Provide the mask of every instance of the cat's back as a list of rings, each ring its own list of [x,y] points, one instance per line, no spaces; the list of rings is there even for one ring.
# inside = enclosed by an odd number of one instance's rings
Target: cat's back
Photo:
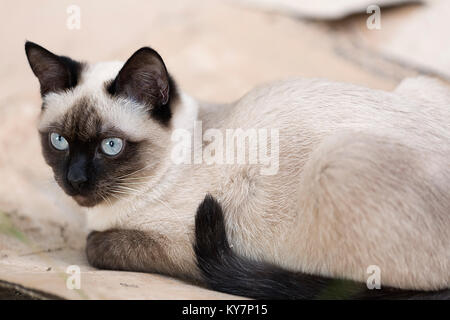
[[[256,127],[267,126],[288,127],[314,131],[319,133],[332,132],[341,129],[388,131],[408,129],[410,134],[422,134],[420,127],[426,130],[432,129],[450,134],[450,89],[438,81],[424,77],[403,80],[397,89],[391,92],[363,87],[345,83],[333,82],[320,79],[314,79],[296,78],[263,85],[252,90],[234,104],[233,112],[230,121],[234,126]],[[419,127],[419,132],[410,129],[414,127]]]

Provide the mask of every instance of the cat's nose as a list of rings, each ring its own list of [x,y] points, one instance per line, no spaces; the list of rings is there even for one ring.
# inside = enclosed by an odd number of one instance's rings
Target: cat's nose
[[[74,166],[69,169],[67,176],[67,179],[70,184],[74,189],[75,190],[80,192],[83,187],[83,186],[88,180],[85,172],[86,171],[81,168],[77,166]]]

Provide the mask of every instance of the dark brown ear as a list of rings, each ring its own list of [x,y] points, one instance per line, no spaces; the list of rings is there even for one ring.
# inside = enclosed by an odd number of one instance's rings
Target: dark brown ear
[[[27,41],[25,45],[25,50],[30,65],[33,72],[39,80],[40,84],[41,94],[43,97],[47,92],[52,92],[69,89],[76,86],[82,69],[82,64],[64,56],[57,56],[44,48],[32,42]]]
[[[169,104],[175,94],[175,86],[167,71],[164,63],[160,55],[154,50],[148,47],[143,47],[134,53],[126,62],[112,83],[109,85],[108,90],[111,94],[120,95],[133,99],[148,106],[152,116],[166,125],[171,117],[171,112]]]

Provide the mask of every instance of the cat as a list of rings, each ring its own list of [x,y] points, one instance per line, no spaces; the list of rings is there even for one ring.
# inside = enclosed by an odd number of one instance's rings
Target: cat
[[[394,92],[388,92],[317,79],[289,79],[257,87],[236,102],[222,105],[201,103],[180,90],[168,72],[161,56],[149,47],[140,48],[125,62],[82,63],[63,56],[59,56],[32,42],[26,42],[25,49],[30,66],[39,81],[43,104],[38,126],[44,158],[53,170],[55,179],[62,189],[86,210],[88,226],[91,231],[87,239],[86,252],[89,263],[97,268],[161,273],[200,283],[213,284],[207,268],[225,261],[206,259],[209,251],[218,250],[254,265],[263,263],[288,278],[292,275],[315,293],[322,279],[342,279],[366,284],[368,267],[374,266],[381,271],[381,285],[406,290],[444,291],[450,287],[450,108],[450,91],[436,80],[423,77],[404,80]],[[220,149],[208,149],[229,131],[239,133],[236,139],[244,137],[241,147],[250,145],[241,156],[249,160],[259,147],[257,161],[270,152],[270,162],[221,161]],[[201,209],[205,201],[213,201],[221,213],[216,220],[223,223],[222,242],[208,247],[202,239],[208,239],[208,228],[195,228],[195,217],[202,218]],[[239,286],[239,279],[229,279],[237,265],[231,265],[226,277],[214,274],[228,283],[212,286],[225,292],[226,285]],[[200,126],[206,132],[200,144],[189,144]],[[255,131],[257,138],[272,136],[267,145],[252,144]],[[216,162],[209,163],[190,153],[206,155],[208,150]],[[178,149],[188,151],[179,159],[173,153]],[[239,152],[241,148],[233,146],[226,150]],[[235,287],[230,293],[240,294]],[[233,250],[223,251],[229,245]]]

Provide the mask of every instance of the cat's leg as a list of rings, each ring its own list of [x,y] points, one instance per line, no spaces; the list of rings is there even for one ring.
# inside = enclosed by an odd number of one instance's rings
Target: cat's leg
[[[105,269],[165,274],[185,279],[196,280],[198,272],[196,267],[192,250],[190,244],[186,244],[186,249],[183,253],[185,257],[192,256],[192,259],[188,258],[182,258],[174,252],[174,248],[181,245],[172,243],[166,236],[155,233],[136,230],[122,229],[112,229],[104,231],[94,231],[90,233],[87,239],[86,250],[87,258],[89,263],[96,268]]]
[[[394,138],[350,132],[327,138],[313,153],[303,169],[299,206],[301,210],[298,214],[296,222],[287,233],[291,235],[285,249],[284,265],[290,268],[335,277],[364,281],[369,277],[368,268],[374,266],[380,271],[381,285],[412,289],[434,290],[449,287],[450,222],[448,215],[450,204],[448,159],[411,146]]]

